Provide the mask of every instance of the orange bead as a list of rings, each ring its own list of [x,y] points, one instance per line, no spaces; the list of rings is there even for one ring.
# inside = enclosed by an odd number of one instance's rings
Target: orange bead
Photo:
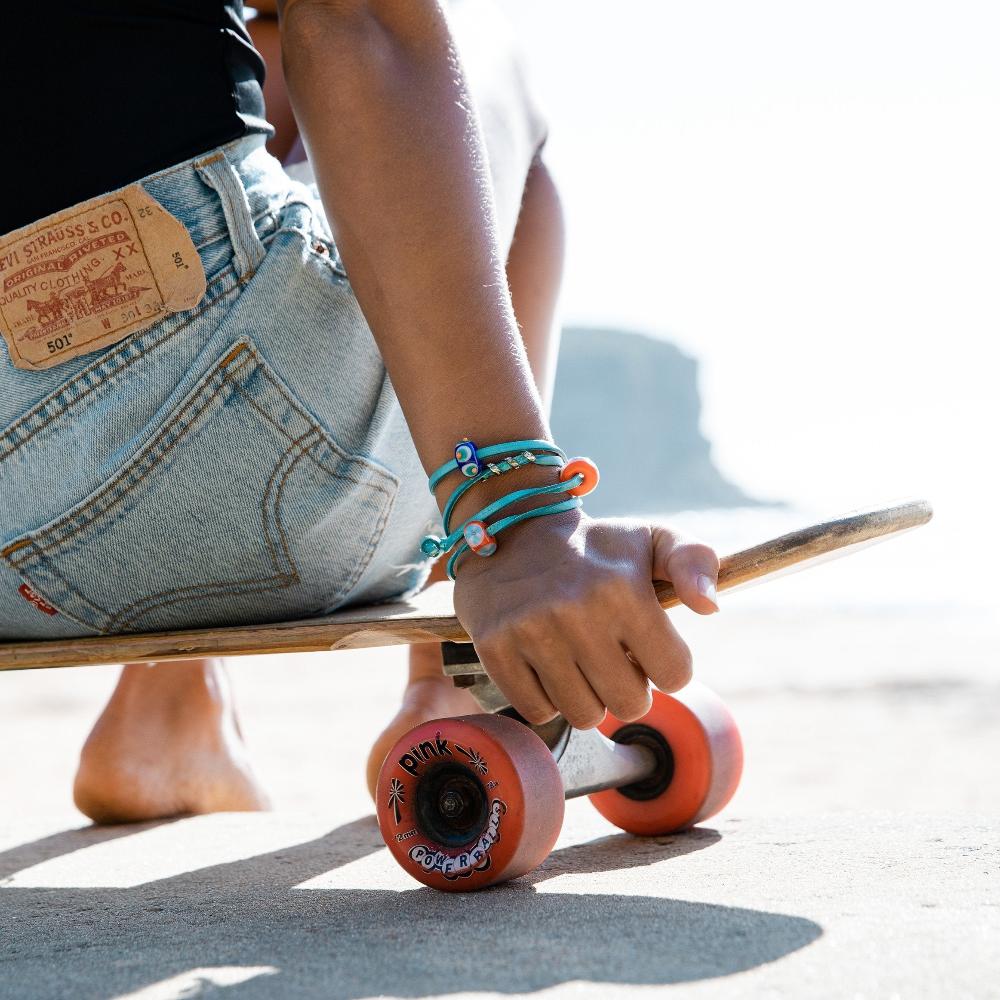
[[[463,527],[463,534],[466,542],[471,550],[480,556],[487,557],[495,553],[497,546],[495,539],[488,531],[485,523],[481,521],[470,521]]]
[[[578,486],[568,491],[571,496],[582,497],[590,493],[597,487],[599,480],[599,472],[595,463],[588,458],[578,457],[569,460],[560,472],[560,481],[565,482],[577,475],[583,474],[583,482]]]

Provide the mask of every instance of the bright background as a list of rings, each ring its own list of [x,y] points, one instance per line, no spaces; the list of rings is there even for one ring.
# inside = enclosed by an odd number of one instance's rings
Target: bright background
[[[791,501],[792,509],[676,515],[724,552],[821,516],[910,496],[930,498],[937,513],[928,527],[843,561],[751,591],[743,600],[996,608],[996,374],[1000,249],[999,4],[973,1],[845,0],[835,4],[794,0],[667,2],[656,0],[504,0],[525,50],[534,84],[552,124],[548,155],[564,196],[570,237],[563,307],[567,323],[606,323],[665,336],[699,359],[704,429],[720,469],[754,495]]]

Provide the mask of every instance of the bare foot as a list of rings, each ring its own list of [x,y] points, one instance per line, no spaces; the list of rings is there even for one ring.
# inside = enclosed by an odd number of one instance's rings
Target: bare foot
[[[83,746],[74,786],[74,799],[78,808],[96,823],[135,822],[178,815],[230,811],[255,811],[269,808],[269,801],[253,775],[233,707],[229,685],[220,659],[199,659],[156,664],[126,664],[113,695]]]
[[[456,688],[450,678],[444,676],[442,669],[441,646],[434,644],[421,644],[411,647],[409,677],[400,710],[375,742],[368,759],[367,768],[367,781],[369,791],[374,801],[378,775],[387,753],[404,733],[422,723],[432,719],[480,713],[482,709],[467,690]]]

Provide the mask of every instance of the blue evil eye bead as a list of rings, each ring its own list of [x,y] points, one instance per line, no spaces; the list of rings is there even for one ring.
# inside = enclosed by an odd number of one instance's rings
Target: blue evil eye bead
[[[490,535],[484,522],[480,521],[471,521],[463,527],[463,536],[470,549],[478,555],[484,557],[490,556],[496,552],[497,544],[494,537]]]
[[[473,478],[481,473],[481,467],[476,446],[471,440],[465,439],[455,447],[455,460],[463,475],[468,478]]]
[[[432,536],[425,536],[420,543],[420,549],[424,555],[435,557],[440,555],[440,540]]]

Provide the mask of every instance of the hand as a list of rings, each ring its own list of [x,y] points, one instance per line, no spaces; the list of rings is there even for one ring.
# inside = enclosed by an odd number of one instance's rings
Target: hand
[[[468,552],[458,567],[455,594],[456,614],[472,638],[482,665],[516,710],[532,724],[542,724],[560,713],[576,728],[587,729],[602,723],[606,710],[626,722],[645,715],[651,705],[650,680],[662,691],[676,691],[691,679],[691,653],[656,600],[652,580],[669,580],[683,603],[702,615],[718,611],[714,598],[720,561],[712,548],[665,526],[624,519],[595,519],[573,512],[516,525],[500,538],[497,553],[485,559]]]

